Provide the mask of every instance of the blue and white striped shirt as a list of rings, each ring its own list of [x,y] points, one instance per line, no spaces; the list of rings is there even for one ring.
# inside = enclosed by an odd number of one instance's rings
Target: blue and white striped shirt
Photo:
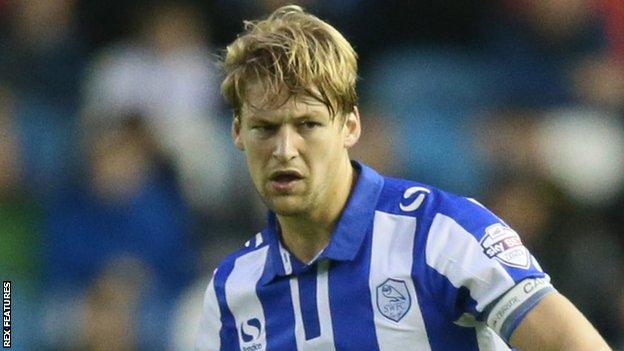
[[[553,289],[537,262],[521,243],[517,234],[498,218],[474,200],[456,196],[416,182],[383,177],[367,166],[354,162],[359,177],[327,247],[309,264],[303,264],[281,245],[275,215],[269,213],[268,226],[247,243],[244,248],[226,258],[218,267],[207,289],[197,343],[197,350],[241,350],[245,351],[302,350],[509,350],[506,341],[528,311]]]

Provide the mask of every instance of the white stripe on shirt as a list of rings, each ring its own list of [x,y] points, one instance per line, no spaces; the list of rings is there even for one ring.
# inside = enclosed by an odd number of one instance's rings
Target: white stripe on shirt
[[[476,310],[480,311],[516,284],[504,268],[499,264],[485,255],[481,246],[475,237],[458,224],[455,220],[442,214],[436,214],[430,228],[426,248],[426,263],[438,272],[448,278],[452,285],[457,288],[464,286],[469,289],[470,295],[477,303]]]
[[[226,298],[227,304],[234,317],[239,339],[239,343],[242,347],[259,344],[262,346],[262,350],[266,350],[266,321],[261,303],[256,292],[256,285],[262,275],[267,257],[268,246],[259,249],[246,254],[236,259],[233,269],[226,281],[225,286]],[[249,324],[249,322],[256,318],[260,323],[260,330]],[[251,341],[245,343],[242,333],[244,330],[247,335],[254,337]]]
[[[416,218],[412,217],[397,215],[376,211],[374,219],[369,280],[376,332],[380,351],[391,351],[409,348],[415,350],[430,351],[430,347],[411,275],[414,241],[416,226]],[[378,307],[378,299],[384,299],[377,294],[378,288],[389,278],[404,282],[411,300],[411,304],[405,315],[396,322],[385,317]]]

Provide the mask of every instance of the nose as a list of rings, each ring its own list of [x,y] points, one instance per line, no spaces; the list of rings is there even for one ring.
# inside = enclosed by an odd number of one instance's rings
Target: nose
[[[298,155],[298,150],[296,145],[298,136],[297,133],[288,126],[283,126],[280,130],[276,137],[276,141],[273,153],[272,154],[275,158],[282,162],[286,161],[290,161]]]

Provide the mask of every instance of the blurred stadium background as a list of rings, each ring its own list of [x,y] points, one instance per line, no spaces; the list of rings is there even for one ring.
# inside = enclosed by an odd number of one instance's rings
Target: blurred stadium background
[[[191,350],[205,287],[216,263],[263,226],[264,212],[244,168],[244,159],[229,142],[229,112],[220,99],[216,55],[242,28],[241,20],[259,17],[286,2],[278,0],[129,1],[123,0],[0,0],[0,276],[13,281],[13,346],[19,350]],[[480,200],[516,228],[562,292],[572,299],[613,345],[624,351],[624,3],[620,0],[440,0],[399,1],[367,0],[317,1],[298,2],[345,33],[361,56],[360,106],[365,134],[352,155],[390,175],[416,179]]]

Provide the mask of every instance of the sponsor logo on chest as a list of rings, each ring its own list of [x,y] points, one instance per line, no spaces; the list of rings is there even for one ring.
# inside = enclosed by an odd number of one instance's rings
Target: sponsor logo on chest
[[[258,351],[263,350],[262,344],[257,342],[260,338],[262,334],[262,326],[260,320],[257,318],[252,318],[241,324],[240,328],[240,332],[241,338],[243,342],[241,346],[241,351]]]

